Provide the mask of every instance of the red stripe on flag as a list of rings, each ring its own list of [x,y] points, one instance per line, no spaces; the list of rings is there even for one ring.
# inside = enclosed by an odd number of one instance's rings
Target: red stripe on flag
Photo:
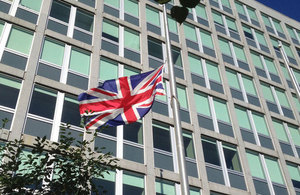
[[[112,113],[106,113],[104,114],[103,114],[93,119],[89,124],[85,126],[87,130],[93,125],[98,122],[98,121],[111,114]]]

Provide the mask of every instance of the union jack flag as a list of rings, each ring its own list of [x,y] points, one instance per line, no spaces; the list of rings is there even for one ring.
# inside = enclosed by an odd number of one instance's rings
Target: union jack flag
[[[157,68],[159,69],[128,77],[121,77],[117,79],[105,81],[102,85],[91,89],[83,93],[78,96],[79,106],[79,110],[82,117],[85,117],[85,125],[86,129],[97,129],[104,125],[115,126],[132,123],[141,118],[148,113],[152,106],[156,94],[157,95],[165,95],[163,84],[163,66]]]

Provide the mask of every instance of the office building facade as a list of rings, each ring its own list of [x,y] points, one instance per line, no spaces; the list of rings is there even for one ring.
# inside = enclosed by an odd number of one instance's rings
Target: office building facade
[[[300,82],[300,23],[281,14],[255,1],[237,0],[202,0],[195,8],[191,9],[185,22],[179,26],[169,15],[168,24],[177,88],[178,99],[180,106],[187,171],[191,194],[241,194],[300,195],[300,103],[279,48],[280,43],[287,56],[289,65],[299,85]],[[130,0],[0,0],[0,117],[10,119],[1,133],[1,140],[19,138],[23,134],[28,147],[33,146],[35,136],[45,136],[52,141],[59,141],[61,123],[67,123],[71,125],[70,131],[77,140],[84,139],[78,135],[85,131],[80,127],[77,95],[90,88],[98,86],[105,80],[141,73],[158,67],[166,62],[165,25],[163,21],[163,7],[151,0],[144,1]],[[94,143],[94,147],[104,147],[120,160],[120,166],[125,169],[96,180],[107,188],[108,194],[180,194],[180,181],[178,171],[174,126],[170,97],[168,68],[166,67],[164,78],[166,96],[157,97],[151,111],[142,120],[129,125],[107,128],[100,131]],[[172,5],[180,2],[175,0],[166,5],[168,14]]]

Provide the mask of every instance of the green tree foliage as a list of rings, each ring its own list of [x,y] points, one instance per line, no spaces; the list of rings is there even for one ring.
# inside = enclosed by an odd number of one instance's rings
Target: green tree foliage
[[[180,24],[184,22],[188,14],[188,8],[193,8],[197,5],[199,4],[200,0],[180,0],[180,2],[181,6],[176,6],[176,5],[171,8],[171,17],[176,20]],[[172,0],[154,0],[160,4],[165,4]]]
[[[61,132],[60,142],[51,142],[45,138],[35,137],[34,148],[29,148],[24,145],[23,139],[6,142],[0,149],[2,160],[0,167],[0,194],[78,194],[82,195],[86,194],[90,194],[91,191],[97,194],[102,193],[106,187],[96,186],[94,182],[94,178],[103,178],[105,174],[109,174],[109,170],[115,171],[117,167],[117,160],[109,153],[104,154],[100,151],[104,148],[92,150],[90,146],[95,139],[96,133],[94,135],[93,140],[87,141],[77,141],[66,131],[69,127],[62,127]]]

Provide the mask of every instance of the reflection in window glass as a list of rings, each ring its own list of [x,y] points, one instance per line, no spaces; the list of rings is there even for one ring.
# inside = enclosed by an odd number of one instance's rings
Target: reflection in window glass
[[[124,171],[123,176],[123,194],[133,195],[144,194],[144,177],[141,175],[133,173],[126,171]]]
[[[137,51],[141,50],[140,49],[140,40],[139,33],[132,30],[126,28],[124,32],[124,47]]]
[[[111,79],[115,79],[118,78],[118,63],[109,59],[102,57],[101,56],[100,62],[99,79],[103,81]]]
[[[52,17],[67,23],[69,22],[69,19],[71,6],[60,1],[54,0],[52,4],[50,15]]]
[[[78,9],[76,13],[75,26],[83,29],[87,31],[92,32],[93,30],[93,17],[92,15],[88,13]]]
[[[153,126],[152,124],[153,132],[153,136],[154,148],[155,148],[170,152],[173,150],[171,150],[171,146],[170,133],[169,126],[165,124],[159,122],[153,121]]]
[[[77,99],[77,97],[73,96],[67,95],[64,100],[63,108],[62,117],[61,121],[65,123],[77,126],[80,126],[81,117],[79,111],[79,107]]]
[[[221,166],[221,165],[220,161],[217,147],[216,142],[215,140],[206,139],[202,139],[202,143],[204,155],[205,161],[206,163],[210,163],[216,165]]]
[[[70,69],[74,71],[78,72],[82,74],[87,75],[89,74],[90,58],[90,54],[89,54],[86,52],[85,51],[73,48],[72,48],[70,60]]]
[[[34,0],[36,1],[28,0],[21,0],[20,2],[20,6],[21,5],[28,8],[36,11],[39,12],[41,6],[42,0]]]
[[[46,38],[44,42],[43,48],[41,56],[41,59],[54,64],[57,65],[62,66],[64,54],[64,44],[60,43],[57,41],[50,39]]]
[[[233,170],[237,171],[242,172],[241,166],[240,163],[238,154],[236,148],[232,146],[227,144],[223,144],[223,148],[226,164],[227,168]]]

